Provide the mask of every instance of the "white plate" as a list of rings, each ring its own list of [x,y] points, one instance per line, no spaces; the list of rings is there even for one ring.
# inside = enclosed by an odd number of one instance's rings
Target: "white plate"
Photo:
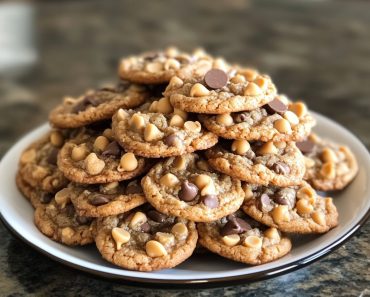
[[[33,224],[33,209],[26,199],[25,200],[15,186],[15,176],[19,157],[23,149],[46,132],[49,128],[47,123],[22,138],[4,157],[0,165],[0,211],[3,222],[14,234],[43,253],[60,262],[78,269],[113,279],[122,279],[143,285],[178,286],[189,284],[204,286],[213,286],[224,285],[266,278],[284,273],[303,266],[323,256],[342,244],[347,239],[362,225],[369,216],[370,202],[370,157],[367,150],[357,138],[342,126],[323,116],[315,114],[318,124],[315,131],[322,136],[330,138],[337,142],[345,144],[351,148],[357,157],[360,168],[358,175],[352,184],[345,190],[335,195],[335,203],[339,212],[339,226],[324,235],[318,236],[305,236],[294,238],[292,251],[286,256],[279,260],[266,264],[253,267],[234,262],[212,255],[193,256],[182,264],[172,269],[149,273],[124,270],[114,266],[103,260],[94,246],[75,248],[71,248],[57,243],[42,235]]]

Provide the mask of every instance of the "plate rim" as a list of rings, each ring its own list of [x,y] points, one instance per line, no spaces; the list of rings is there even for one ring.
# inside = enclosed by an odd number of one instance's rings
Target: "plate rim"
[[[262,271],[248,274],[242,274],[231,276],[197,279],[166,279],[144,278],[134,276],[113,274],[115,273],[101,271],[68,261],[51,253],[36,245],[14,229],[8,221],[4,218],[2,213],[0,213],[0,220],[9,232],[14,236],[33,248],[37,251],[55,261],[74,269],[81,271],[90,275],[101,277],[107,280],[114,281],[120,281],[125,280],[131,282],[126,285],[174,289],[183,289],[206,288],[225,286],[230,286],[236,284],[244,284],[252,282],[271,278],[297,270],[315,262],[330,254],[350,239],[366,222],[370,217],[370,206],[360,219],[358,219],[350,229],[340,237],[316,252],[289,263]],[[319,113],[311,112],[315,115],[338,126],[354,136],[358,141],[369,157],[369,152],[360,137],[337,122]],[[29,134],[47,125],[45,123],[22,135],[4,155],[2,159],[4,159],[18,142]],[[191,287],[187,286],[191,283]]]

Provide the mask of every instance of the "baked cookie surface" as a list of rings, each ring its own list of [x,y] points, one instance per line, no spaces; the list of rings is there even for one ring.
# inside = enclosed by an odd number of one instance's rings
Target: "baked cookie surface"
[[[151,208],[149,205],[145,205],[130,212],[116,216],[111,216],[104,218],[98,219],[97,228],[96,245],[103,258],[114,264],[127,269],[142,271],[151,271],[174,267],[187,259],[193,252],[196,246],[198,235],[196,228],[195,223],[184,219],[164,215]]]
[[[218,137],[213,133],[205,130],[199,122],[191,120],[186,112],[173,109],[167,98],[163,98],[153,102],[150,106],[148,111],[131,111],[119,110],[113,118],[112,127],[116,140],[128,151],[140,156],[151,158],[171,157],[193,152],[197,150],[203,150],[213,146],[217,143]]]
[[[245,184],[244,187],[246,194],[246,199],[243,205],[243,209],[246,213],[257,221],[271,227],[277,227],[281,232],[306,234],[313,233],[325,233],[338,224],[338,213],[336,208],[332,201],[332,198],[326,197],[322,197],[307,183],[303,182],[300,186],[282,188],[270,186],[266,187],[262,186],[254,186]]]
[[[297,143],[297,147],[300,148],[305,157],[306,171],[304,179],[308,181],[315,189],[323,191],[329,191],[340,190],[346,187],[356,176],[359,169],[357,161],[352,151],[347,146],[341,145],[329,140],[324,140],[312,133],[306,140]]]
[[[142,186],[146,197],[149,203],[159,211],[166,214],[180,217],[199,222],[206,222],[218,219],[237,210],[243,202],[244,196],[241,187],[240,181],[211,170],[206,161],[201,159],[197,154],[188,154],[182,156],[170,158],[156,164],[142,180]]]
[[[126,153],[120,145],[113,138],[112,130],[108,128],[104,130],[98,129],[84,128],[77,136],[66,143],[62,148],[58,156],[58,167],[65,175],[69,179],[74,182],[86,184],[106,183],[130,179],[144,173],[149,167],[151,163],[150,160],[135,156],[133,153]]]
[[[132,84],[126,82],[122,82],[115,87],[109,87],[100,89],[95,91],[91,90],[77,98],[66,97],[63,102],[50,112],[49,119],[50,122],[53,126],[61,128],[78,128],[92,123],[111,118],[114,113],[120,108],[132,108],[138,106],[144,102],[149,96],[148,90],[143,86]]]
[[[19,174],[26,183],[32,187],[47,192],[54,192],[60,189],[66,185],[68,181],[64,176],[57,166],[57,156],[60,150],[68,136],[65,131],[54,130],[52,131],[33,143],[22,152],[19,162]]]
[[[53,240],[70,246],[81,245],[85,245],[94,242],[95,226],[95,221],[91,218],[80,216],[77,215],[72,204],[71,204],[70,200],[73,193],[69,188],[64,188],[55,194],[55,196],[50,203],[38,206],[35,211],[34,220],[36,227],[45,235]]]
[[[240,262],[253,265],[257,265],[273,261],[282,257],[291,251],[291,242],[288,238],[283,236],[276,228],[267,228],[257,223],[239,211],[236,213],[210,223],[198,223],[199,240],[200,244],[216,254],[229,259]]]
[[[275,99],[263,106],[254,110],[235,113],[230,113],[218,115],[200,115],[199,118],[206,128],[221,137],[229,139],[244,139],[250,141],[291,141],[304,140],[310,133],[312,128],[316,122],[314,118],[307,112],[307,108],[305,104],[301,102],[292,103],[287,100],[285,96],[277,95]]]
[[[260,142],[249,142],[245,140],[235,140],[232,142],[223,140],[221,143],[212,148],[207,150],[205,154],[209,164],[215,169],[223,173],[253,184],[257,184],[266,185],[270,184],[282,186],[296,185],[300,183],[305,172],[305,168],[303,156],[293,142],[268,142],[264,143]]]
[[[183,79],[176,77],[172,78],[167,88],[164,93],[165,97],[170,97],[170,101],[174,107],[189,112],[212,114],[221,114],[241,111],[252,110],[262,106],[273,100],[276,95],[276,89],[270,78],[266,75],[261,75],[254,70],[248,69],[232,68],[225,71],[220,69],[213,68],[206,72],[204,76],[193,76]]]
[[[90,217],[103,217],[117,215],[128,211],[145,203],[146,201],[140,184],[140,180],[133,180],[129,181],[113,182],[112,183],[96,185],[76,185],[74,190],[81,194],[72,196],[72,202],[78,215]]]

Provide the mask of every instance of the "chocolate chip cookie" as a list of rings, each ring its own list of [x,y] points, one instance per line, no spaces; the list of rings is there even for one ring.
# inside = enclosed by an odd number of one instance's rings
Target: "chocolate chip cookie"
[[[312,128],[316,122],[314,118],[308,113],[306,105],[301,102],[289,102],[284,95],[277,95],[275,99],[263,106],[253,110],[234,113],[229,113],[217,115],[200,115],[199,118],[206,128],[221,137],[229,139],[244,139],[250,141],[288,141],[296,141],[305,139],[310,133]]]
[[[213,222],[207,223],[198,223],[199,240],[200,244],[216,254],[229,259],[240,262],[253,265],[257,265],[273,261],[286,255],[291,249],[291,242],[288,238],[283,236],[276,228],[267,228],[259,224],[252,220],[244,214],[238,212]]]
[[[180,110],[173,109],[167,97],[153,102],[150,106],[148,111],[131,111],[119,110],[113,118],[112,127],[117,141],[128,151],[140,156],[151,158],[160,158],[180,155],[206,149],[216,144],[218,140],[217,136],[211,132],[204,130],[200,123],[191,119],[187,113]]]
[[[133,82],[147,84],[160,84],[169,82],[171,78],[181,71],[182,71],[182,75],[186,75],[190,71],[201,68],[202,62],[209,62],[212,67],[211,61],[214,59],[202,50],[196,50],[190,54],[180,51],[176,48],[172,47],[162,51],[148,52],[143,54],[122,59],[119,66],[119,76],[123,79]]]
[[[338,225],[338,213],[336,208],[332,201],[332,198],[326,197],[322,197],[308,184],[304,182],[299,186],[281,188],[272,186],[264,187],[266,186],[244,185],[246,198],[243,209],[247,214],[259,222],[271,227],[277,227],[281,232],[308,234],[309,233],[323,233]]]
[[[165,97],[170,97],[171,102],[174,107],[188,112],[212,114],[221,114],[241,111],[252,110],[262,106],[273,100],[276,95],[276,89],[270,78],[266,75],[260,75],[256,70],[232,68],[227,71],[219,69],[212,68],[202,76],[193,76],[182,79],[176,76],[172,78],[167,88],[164,93]]]
[[[94,242],[95,226],[95,221],[91,218],[80,216],[77,215],[70,201],[71,197],[74,193],[68,188],[65,188],[56,193],[55,197],[50,203],[38,206],[35,211],[34,218],[35,226],[45,235],[49,237],[53,240],[70,246],[79,245],[84,245]]]
[[[109,127],[103,131],[89,128],[86,128],[74,138],[67,142],[62,148],[58,156],[58,167],[65,175],[69,179],[74,182],[86,184],[106,183],[130,179],[139,175],[145,172],[151,164],[150,160],[135,156],[133,153],[125,152],[114,139],[112,131]]]
[[[112,263],[121,267],[133,270],[144,271],[151,271],[174,267],[187,259],[193,252],[196,246],[198,235],[196,228],[195,223],[184,219],[162,214],[151,208],[146,205],[125,214],[98,219],[97,228],[96,245],[103,258]]]
[[[72,202],[78,215],[90,217],[103,217],[121,214],[141,205],[146,202],[140,183],[140,180],[132,180],[130,181],[114,182],[106,184],[94,185],[75,185],[73,190],[81,193],[72,197]]]
[[[322,139],[315,134],[311,134],[306,140],[297,143],[297,147],[301,150],[305,157],[306,171],[304,178],[306,180],[317,190],[327,191],[340,190],[344,188],[354,179],[357,174],[359,169],[357,161],[352,151],[346,146],[338,144],[332,141]]]
[[[62,103],[52,110],[49,116],[49,121],[53,126],[61,128],[75,128],[84,126],[92,123],[111,118],[116,111],[120,108],[133,108],[143,103],[149,96],[148,90],[143,86],[132,84],[126,82],[122,82],[113,88],[109,87],[100,89],[95,91],[93,90],[88,91],[78,98],[66,97]]]
[[[220,144],[206,151],[205,154],[210,165],[215,169],[223,173],[253,184],[286,186],[299,184],[303,177],[305,170],[304,159],[302,154],[293,142],[274,142],[270,141],[265,143],[259,142],[249,142],[245,140],[235,140],[232,142],[224,140]]]
[[[180,217],[199,222],[207,222],[216,220],[228,214],[235,212],[243,202],[244,196],[241,187],[240,181],[223,174],[217,173],[211,170],[206,161],[195,154],[189,154],[170,158],[156,164],[142,180],[142,186],[147,200],[159,211],[166,214]]]
[[[57,168],[57,156],[67,137],[68,137],[66,131],[54,130],[33,143],[22,152],[19,162],[19,174],[25,182],[34,188],[36,188],[46,192],[54,192],[65,186],[68,182],[61,171]]]

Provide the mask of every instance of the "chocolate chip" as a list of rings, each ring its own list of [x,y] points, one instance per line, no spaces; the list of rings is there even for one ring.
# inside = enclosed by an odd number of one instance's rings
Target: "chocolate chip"
[[[280,174],[285,175],[290,173],[290,167],[286,164],[282,162],[278,162],[272,165],[272,170],[276,172],[278,174]]]
[[[245,151],[244,157],[249,158],[247,159],[251,159],[255,158],[256,155],[255,154],[253,150],[251,149],[249,149],[246,153]]]
[[[149,52],[147,53],[143,56],[143,57],[145,61],[152,61],[157,58],[161,56],[161,54],[157,52]]]
[[[142,193],[143,191],[141,185],[139,184],[135,181],[131,182],[127,185],[127,186],[125,190],[125,194],[127,195],[134,194]]]
[[[284,188],[277,192],[273,197],[274,202],[275,202],[282,205],[288,205],[291,210],[295,205],[296,199],[296,193],[294,189],[286,188]]]
[[[74,216],[75,212],[74,206],[71,204],[69,204],[65,206],[65,211],[67,215],[67,216],[72,217]]]
[[[85,111],[88,106],[92,106],[95,107],[99,105],[103,102],[102,98],[97,97],[94,95],[87,95],[89,96],[85,96],[83,100],[79,101],[78,103],[74,105],[71,111],[74,113],[78,113],[81,111]]]
[[[77,223],[81,224],[79,225],[84,225],[89,224],[92,220],[93,219],[88,217],[82,216],[76,216],[76,219]]]
[[[273,206],[271,203],[271,201],[270,197],[266,194],[262,194],[257,200],[258,206],[259,209],[264,212],[268,212],[272,210]]]
[[[248,115],[245,113],[241,113],[234,116],[234,122],[239,123],[245,122],[248,118]]]
[[[309,140],[306,140],[301,142],[296,142],[296,146],[298,147],[303,154],[308,154],[312,152],[316,144]]]
[[[245,232],[249,230],[251,230],[251,226],[245,221],[243,219],[235,217],[231,220],[230,220],[224,225],[220,231],[221,235],[223,236],[235,234],[239,234]]]
[[[108,203],[112,200],[113,196],[111,195],[98,193],[94,193],[88,197],[89,203],[95,206],[98,206],[103,205]]]
[[[217,196],[215,195],[206,195],[202,197],[202,201],[204,205],[211,209],[216,208],[219,206],[219,201]]]
[[[112,156],[119,157],[121,155],[122,151],[121,147],[119,145],[116,141],[111,141],[113,142],[110,142],[102,153],[103,156]]]
[[[182,143],[182,141],[177,135],[173,133],[173,134],[168,135],[165,139],[164,141],[167,146],[177,146]]]
[[[151,227],[148,222],[143,223],[140,227],[141,231],[145,233],[150,233],[151,229]]]
[[[45,204],[50,203],[50,202],[54,196],[53,194],[49,193],[43,192],[39,198],[40,202],[43,204]]]
[[[275,99],[266,104],[264,107],[270,114],[279,113],[277,114],[282,114],[286,112],[288,108],[284,103],[277,98],[275,98]]]
[[[159,223],[163,223],[166,220],[167,216],[155,210],[151,210],[147,212],[148,217],[152,220]]]
[[[182,184],[181,189],[179,192],[179,198],[184,201],[189,202],[193,200],[194,200],[197,195],[199,190],[197,186],[195,184],[191,183],[188,181],[184,181]]]
[[[210,69],[205,75],[204,80],[207,86],[212,89],[219,89],[223,87],[227,84],[228,80],[228,75],[223,71],[219,69]]]
[[[60,149],[54,148],[53,148],[49,154],[47,158],[47,162],[52,165],[57,165],[57,158],[59,150]]]

